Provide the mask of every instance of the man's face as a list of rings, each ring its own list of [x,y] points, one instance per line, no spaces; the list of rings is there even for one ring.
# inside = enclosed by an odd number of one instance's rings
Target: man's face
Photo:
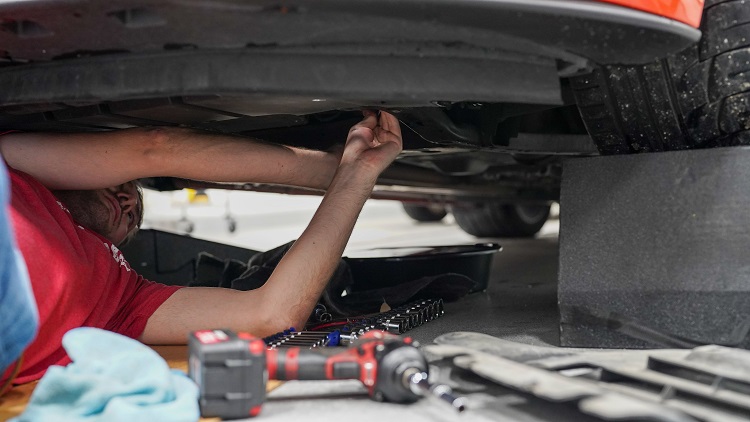
[[[140,225],[142,216],[142,206],[137,186],[133,181],[118,186],[96,190],[76,190],[54,191],[55,195],[68,209],[75,220],[83,226],[98,233],[108,239],[116,245],[120,245],[130,236],[135,233]]]

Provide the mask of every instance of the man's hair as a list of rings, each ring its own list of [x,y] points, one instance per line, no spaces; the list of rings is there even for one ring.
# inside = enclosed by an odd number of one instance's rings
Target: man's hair
[[[144,216],[143,192],[143,188],[138,180],[133,180],[132,182],[136,189],[137,194],[136,215],[137,220],[136,227],[117,247],[122,247],[128,244],[134,239],[138,232],[143,222]]]

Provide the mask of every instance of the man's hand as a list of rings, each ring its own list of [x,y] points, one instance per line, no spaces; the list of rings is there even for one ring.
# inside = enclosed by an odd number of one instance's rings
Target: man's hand
[[[378,175],[398,156],[402,149],[402,136],[398,120],[392,114],[382,111],[378,114],[370,110],[363,111],[364,119],[350,129],[340,165],[354,164]]]

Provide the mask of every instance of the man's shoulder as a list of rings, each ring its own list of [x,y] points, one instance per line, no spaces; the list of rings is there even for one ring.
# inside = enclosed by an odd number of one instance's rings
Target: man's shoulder
[[[7,162],[3,161],[7,170],[7,172],[10,177],[11,183],[19,183],[23,182],[43,189],[49,191],[43,184],[31,175],[20,170],[14,168],[7,164]]]
[[[12,194],[11,199],[11,203],[16,209],[19,204],[23,204],[32,212],[38,211],[42,209],[63,211],[66,215],[70,215],[67,209],[54,195],[50,190],[34,177],[20,170],[15,169],[11,167],[7,167],[7,173],[9,181],[9,189]]]

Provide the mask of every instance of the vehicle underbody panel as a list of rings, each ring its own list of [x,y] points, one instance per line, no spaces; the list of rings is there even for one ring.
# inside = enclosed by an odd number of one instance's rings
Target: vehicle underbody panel
[[[600,2],[535,0],[290,1],[282,3],[267,1],[83,1],[30,1],[1,3],[0,62],[0,129],[35,131],[94,131],[153,125],[179,126],[255,137],[277,142],[321,149],[342,141],[361,108],[386,109],[397,114],[406,130],[405,153],[400,159],[402,179],[384,177],[382,187],[392,196],[403,196],[390,186],[433,188],[447,185],[419,182],[427,169],[457,191],[489,169],[528,164],[544,163],[547,175],[560,166],[546,159],[547,155],[596,153],[573,105],[565,77],[589,70],[596,63],[643,63],[682,49],[700,37],[698,29],[660,16]],[[535,182],[522,172],[514,180],[531,187]],[[459,153],[465,150],[488,152],[467,158]],[[505,183],[492,175],[486,186]],[[553,194],[533,195],[555,200]],[[435,200],[442,195],[425,194]]]

